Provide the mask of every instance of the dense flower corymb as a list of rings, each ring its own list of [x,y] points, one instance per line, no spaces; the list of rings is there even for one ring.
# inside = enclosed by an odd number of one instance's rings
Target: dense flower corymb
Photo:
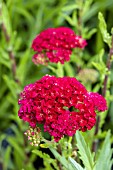
[[[37,81],[33,84],[26,86],[21,94],[21,98],[19,100],[20,109],[18,113],[18,116],[25,121],[29,122],[29,123],[31,127],[36,128],[37,124],[43,124],[44,126],[44,130],[48,132],[49,132],[50,135],[54,136],[55,141],[58,141],[64,135],[73,136],[76,132],[76,130],[86,131],[87,129],[89,130],[95,125],[96,119],[96,115],[95,110],[102,111],[106,110],[107,108],[106,104],[106,100],[100,95],[97,93],[88,92],[85,88],[77,79],[69,77],[58,78],[54,76],[45,75],[42,79],[41,79]]]
[[[68,61],[70,60],[70,56],[72,52],[72,49],[77,47],[80,48],[84,48],[87,44],[85,40],[80,36],[77,36],[74,32],[74,31],[69,28],[65,27],[60,27],[58,28],[49,28],[43,31],[38,35],[36,37],[33,41],[32,46],[32,47],[36,53],[33,57],[32,61],[36,64],[46,64],[47,61],[54,62],[56,63],[61,62],[62,64],[66,61]],[[44,59],[45,57],[45,61]]]

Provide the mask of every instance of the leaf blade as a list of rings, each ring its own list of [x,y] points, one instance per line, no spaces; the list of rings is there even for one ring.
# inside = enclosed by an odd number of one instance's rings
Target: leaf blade
[[[75,161],[75,160],[70,157],[69,156],[69,160],[74,168],[76,169],[74,170],[85,170],[81,167],[82,166]]]
[[[99,26],[103,39],[104,42],[107,43],[110,48],[111,46],[111,37],[109,33],[107,31],[107,26],[104,18],[102,13],[100,11],[98,15],[99,22]]]
[[[77,146],[79,150],[79,153],[81,157],[80,158],[83,162],[83,163],[85,166],[87,170],[92,170],[94,166],[94,155],[91,154],[91,152],[84,139],[78,130],[76,133]]]
[[[110,140],[110,131],[108,131],[105,139],[101,150],[97,161],[95,167],[95,169],[93,170],[99,170],[97,169],[104,170],[111,170],[112,163],[111,158],[112,154]]]

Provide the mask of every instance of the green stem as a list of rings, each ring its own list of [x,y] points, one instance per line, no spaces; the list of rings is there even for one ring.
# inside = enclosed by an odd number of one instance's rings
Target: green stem
[[[16,82],[19,84],[20,84],[20,80],[18,78],[17,80],[16,73],[16,62],[14,53],[12,49],[8,50],[7,49],[11,63],[11,67],[13,78],[15,81]],[[10,41],[10,37],[7,32],[7,30],[3,22],[1,25],[2,30],[4,34],[4,36],[6,40],[7,43],[11,42]],[[2,15],[2,10],[0,10],[0,15]]]
[[[110,71],[112,60],[111,60],[113,53],[113,33],[112,35],[112,42],[110,50],[108,56],[106,65],[107,71],[106,75],[105,76],[103,84],[102,95],[105,97],[106,96],[107,86],[109,76],[108,73]],[[98,134],[100,121],[100,117],[98,114],[97,118],[95,130],[95,134],[94,135],[96,136]],[[95,152],[96,152],[99,140],[95,140],[93,143],[92,147],[92,151]]]
[[[108,73],[110,71],[111,67],[112,60],[111,60],[113,53],[113,33],[112,35],[112,43],[109,53],[107,60],[106,67],[107,68],[107,72],[105,76],[104,83],[103,84],[102,95],[105,97],[107,89],[107,84],[109,76]]]
[[[48,67],[52,72],[56,74],[57,77],[63,77],[64,75],[64,67],[60,62],[58,63],[57,64],[57,69],[52,66],[48,65]]]
[[[57,70],[56,75],[59,77],[63,77],[64,75],[64,66],[59,62],[57,65]]]

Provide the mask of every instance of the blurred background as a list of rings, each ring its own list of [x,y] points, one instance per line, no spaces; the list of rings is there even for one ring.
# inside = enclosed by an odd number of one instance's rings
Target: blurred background
[[[71,60],[68,66],[63,66],[66,67],[65,71],[65,75],[77,77],[86,87],[89,90],[97,91],[101,93],[102,83],[103,78],[99,76],[99,72],[91,63],[96,60],[97,55],[103,47],[105,49],[105,53],[103,55],[103,59],[105,63],[109,52],[109,49],[105,43],[103,42],[98,23],[98,12],[101,11],[105,18],[107,25],[108,32],[110,32],[113,25],[113,0],[88,0],[89,4],[87,5],[83,14],[78,11],[76,4],[81,6],[81,11],[84,0],[22,0],[1,0],[0,3],[0,170],[44,170],[43,159],[33,154],[32,151],[34,147],[30,146],[29,142],[24,134],[25,130],[28,128],[28,124],[23,122],[19,119],[18,114],[18,100],[19,94],[23,89],[25,85],[32,83],[39,79],[46,74],[54,74],[48,67],[39,65],[39,66],[34,65],[32,61],[32,57],[34,53],[31,47],[32,41],[38,33],[39,34],[42,30],[51,27],[57,27],[64,26],[72,28],[76,34],[81,35],[86,39],[87,39],[88,45],[82,54],[73,53]],[[103,116],[103,120],[101,128],[103,132],[110,129],[113,134],[113,75],[113,63],[111,69],[111,74],[109,84],[110,97],[109,108],[108,112]],[[48,149],[43,150],[51,155]],[[46,138],[50,138],[48,134],[46,134]],[[73,17],[73,20],[69,19]]]

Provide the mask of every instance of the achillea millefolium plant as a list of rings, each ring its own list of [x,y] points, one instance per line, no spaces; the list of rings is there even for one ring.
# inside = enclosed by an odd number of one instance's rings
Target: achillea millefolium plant
[[[0,2],[0,26],[1,30],[0,35],[0,76],[1,89],[0,98],[0,124],[0,168],[4,170],[10,169],[11,170],[36,170],[34,169],[43,170],[111,170],[113,162],[112,158],[113,128],[113,118],[112,114],[113,110],[112,104],[113,98],[113,92],[112,88],[113,81],[112,76],[113,44],[112,13],[113,2],[109,0],[98,1],[94,0],[81,0],[71,1],[67,0],[53,1],[48,0],[38,1],[33,0],[29,1],[18,0],[14,1],[6,0]],[[103,14],[98,12],[102,10]]]

